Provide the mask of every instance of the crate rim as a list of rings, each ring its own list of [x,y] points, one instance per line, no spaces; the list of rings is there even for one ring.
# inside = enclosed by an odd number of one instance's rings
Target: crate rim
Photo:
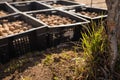
[[[15,11],[15,13],[18,11],[7,2],[5,2],[9,7]]]
[[[73,6],[82,5],[82,4],[75,2],[64,0],[47,0],[43,1],[37,1],[44,4],[50,7],[50,8],[59,9],[64,9],[65,7],[69,7]],[[71,3],[74,3],[74,5],[64,6],[58,7],[54,7],[45,3],[46,2],[48,1],[52,1],[56,2],[59,1],[63,1]]]
[[[43,22],[42,21],[35,18],[28,14],[27,13],[27,12],[24,13],[20,12],[18,12],[27,16],[40,23],[44,25],[45,26],[49,26],[47,25]],[[35,10],[38,11],[42,11],[40,10]],[[35,12],[33,11],[28,11],[31,12]]]
[[[19,10],[13,6],[11,5],[22,3],[33,3],[34,2],[46,7],[49,9],[51,9],[51,7],[42,3],[41,3],[37,1],[19,1],[21,2],[16,2],[8,3],[16,12],[20,12],[25,13],[29,11],[25,11],[23,12]],[[37,10],[32,10],[35,11]],[[45,8],[44,10],[46,10]]]
[[[0,5],[4,4],[10,8],[15,12],[11,13],[10,13],[4,16],[0,16],[0,18],[5,17],[6,17],[15,13],[16,13],[16,10],[12,7],[10,6],[8,2],[0,2]]]
[[[11,5],[12,4],[21,3],[25,3],[29,2],[27,3],[36,2],[38,1],[34,0],[32,1],[22,1],[12,2],[8,3]]]

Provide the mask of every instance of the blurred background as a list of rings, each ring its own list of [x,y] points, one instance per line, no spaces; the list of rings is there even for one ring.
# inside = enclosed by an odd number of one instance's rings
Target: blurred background
[[[85,4],[89,6],[92,6],[92,7],[105,8],[106,9],[106,4],[105,4],[105,0],[70,0],[70,1],[75,1],[75,2],[81,3],[81,4]],[[12,1],[33,1],[33,0],[0,0],[2,2],[2,1],[8,1],[8,2],[12,2]],[[43,0],[43,1],[45,1]],[[40,0],[39,1],[40,1]],[[41,0],[42,1],[42,0]],[[49,1],[49,0],[48,0]]]

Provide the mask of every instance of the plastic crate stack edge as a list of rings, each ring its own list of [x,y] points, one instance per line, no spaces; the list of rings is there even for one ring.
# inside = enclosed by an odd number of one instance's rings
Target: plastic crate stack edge
[[[47,35],[47,27],[43,25],[44,24],[38,22],[34,20],[28,16],[24,15],[26,14],[19,13],[15,13],[17,14],[10,15],[7,17],[0,18],[0,20],[7,19],[11,21],[18,20],[20,19],[21,21],[21,19],[27,23],[33,26],[33,29],[32,29],[28,31],[23,32],[23,33],[13,35],[0,39],[0,63],[4,63],[7,62],[12,59],[16,57],[18,57],[25,54],[26,53],[31,52],[37,50],[39,50],[39,48],[44,49],[43,47],[45,47],[48,45],[41,46],[40,47],[38,43],[39,39],[41,39],[41,43],[43,43],[43,41],[46,40],[46,37],[43,36]],[[37,27],[41,27],[42,28],[37,28]],[[44,43],[48,43],[46,42],[44,42]]]

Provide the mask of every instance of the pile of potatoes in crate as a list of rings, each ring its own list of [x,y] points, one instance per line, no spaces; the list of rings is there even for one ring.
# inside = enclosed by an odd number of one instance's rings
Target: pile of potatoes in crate
[[[75,23],[76,21],[69,18],[64,17],[56,15],[50,15],[40,14],[36,14],[36,18],[40,20],[50,26],[63,25]]]
[[[10,22],[7,20],[4,20],[0,21],[1,22],[0,27],[0,38],[7,37],[9,35],[18,34],[16,33],[21,33],[32,28],[32,27],[33,26],[29,25],[23,21],[18,21],[20,20],[16,21]]]
[[[8,15],[8,13],[2,10],[0,10],[0,17]]]
[[[95,12],[91,12],[81,11],[82,12],[77,12],[79,13],[86,16],[93,18],[99,16],[99,14]]]
[[[61,7],[66,5],[56,4],[51,4],[51,6],[56,7]]]

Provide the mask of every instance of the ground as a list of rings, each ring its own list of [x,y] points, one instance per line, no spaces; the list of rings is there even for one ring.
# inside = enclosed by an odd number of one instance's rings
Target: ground
[[[85,67],[85,63],[83,58],[82,57],[82,51],[77,51],[75,48],[75,46],[71,46],[71,44],[68,44],[68,43],[64,45],[62,44],[60,45],[55,48],[44,50],[46,51],[39,52],[29,53],[19,58],[15,59],[9,63],[5,65],[1,65],[0,68],[0,80],[2,79],[3,80],[68,80],[83,79],[82,75],[81,76],[78,74],[82,74],[80,72],[84,72],[81,70]]]

